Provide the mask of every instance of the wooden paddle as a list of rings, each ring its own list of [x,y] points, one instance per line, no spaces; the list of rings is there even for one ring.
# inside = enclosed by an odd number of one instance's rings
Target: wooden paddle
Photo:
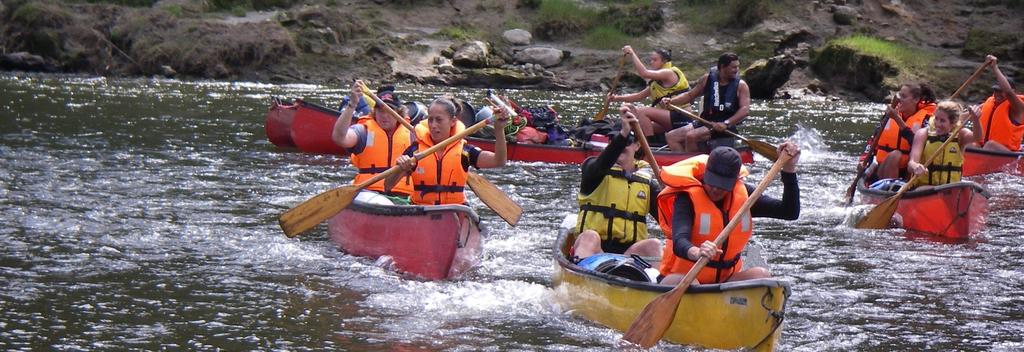
[[[848,206],[852,204],[854,198],[854,194],[858,182],[864,175],[864,171],[868,168],[865,166],[870,165],[876,154],[878,139],[885,126],[886,122],[889,118],[888,114],[883,114],[882,118],[871,139],[868,146],[869,150],[868,154],[864,160],[864,162],[858,164],[857,175],[847,190],[846,193],[847,200],[846,205]],[[898,100],[895,94],[890,104],[891,107],[894,107]]]
[[[864,176],[863,173],[866,168],[866,165],[870,163],[876,153],[878,140],[884,126],[886,119],[882,118],[882,123],[877,130],[871,142],[869,155],[864,164],[858,166],[857,176],[847,190],[847,205],[852,204],[857,183]],[[962,83],[954,93],[950,96],[949,100],[956,99],[983,71],[990,63],[986,61],[975,70],[969,78]],[[905,128],[905,122],[897,114],[894,116],[897,123],[901,128]],[[863,217],[856,227],[861,228],[860,224],[869,219]],[[874,223],[870,224],[865,224],[864,226],[879,225]],[[896,101],[896,96],[891,104],[894,106]],[[865,228],[884,228],[882,227],[862,227]],[[873,221],[881,221],[881,219],[870,219]],[[887,227],[889,220],[885,220]],[[959,131],[959,126],[958,128],[953,131]]]
[[[709,258],[702,256],[686,275],[682,281],[671,290],[658,296],[647,305],[641,313],[637,316],[624,335],[623,339],[646,349],[654,345],[662,338],[674,319],[680,300],[703,267],[709,262]],[[781,170],[784,165],[791,157],[788,153],[783,153],[773,165],[737,213],[715,239],[716,246],[721,246],[728,236],[761,195],[773,179]]]
[[[749,146],[757,153],[773,161],[777,160],[779,156],[776,147],[765,142],[746,138],[729,130],[725,130],[725,133],[741,140]],[[672,104],[665,104],[671,109],[682,113],[687,116],[704,124],[711,128],[712,123],[685,109],[683,109]]]
[[[644,158],[649,164],[659,184],[664,188],[665,184],[660,175],[660,168],[655,157],[650,148],[647,139],[643,134],[638,121],[631,121],[631,129],[640,142],[641,148],[644,154]],[[630,105],[631,112],[636,116],[637,110],[635,106]]]
[[[509,224],[515,226],[522,214],[522,208],[504,192],[483,177],[471,171],[468,175],[467,184],[484,204],[494,211]],[[378,106],[382,106],[384,110],[400,122],[405,128],[414,133],[414,127],[403,117],[386,104],[377,96],[364,85],[361,88],[364,93],[373,99]]]
[[[621,77],[623,72],[626,58],[625,54],[620,58],[618,68],[616,75],[613,79],[608,92],[605,97],[604,102],[601,109],[593,118],[593,120],[603,120],[608,112],[609,108],[611,93],[613,93],[618,86]]]
[[[898,207],[899,199],[908,191],[918,178],[929,174],[925,173],[913,177],[899,189],[897,193],[876,206],[856,224],[855,228],[860,229],[884,229],[888,228],[892,218]],[[964,123],[963,119],[958,122],[951,131],[949,136],[926,160],[922,165],[930,165],[953,139],[956,139]]]
[[[362,189],[395,173],[402,172],[397,165],[359,184],[340,187],[326,191],[311,198],[282,214],[279,220],[279,225],[288,237],[294,237],[299,234],[306,231],[343,210],[348,206]],[[414,155],[415,160],[419,160],[473,133],[487,125],[488,120],[482,120],[474,125],[423,151]]]

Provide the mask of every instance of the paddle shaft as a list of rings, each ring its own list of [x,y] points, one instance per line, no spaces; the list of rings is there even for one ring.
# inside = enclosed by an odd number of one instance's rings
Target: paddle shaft
[[[598,114],[594,116],[593,120],[602,120],[608,112],[609,108],[610,101],[611,95],[615,90],[617,88],[624,69],[626,54],[620,57],[618,68],[616,75],[613,79],[608,92],[605,97],[604,102],[601,109]]]
[[[385,103],[375,94],[371,91],[364,85],[360,86],[365,95],[371,96],[371,99],[375,101],[376,106],[381,106],[386,112],[394,117],[401,124],[410,131],[414,133],[414,127],[402,116],[397,112],[392,109],[389,105]]]
[[[643,136],[638,122],[635,120],[630,123],[632,129],[639,140],[645,158],[650,165],[660,185],[664,188],[665,184],[661,177],[660,168],[655,157],[650,148],[647,140],[645,136]]]
[[[685,115],[690,118],[698,121],[706,125],[710,128],[714,123],[702,118],[699,116],[687,110],[674,105],[669,103],[670,104],[666,104],[668,107]],[[744,137],[730,130],[727,129],[723,132],[731,136],[739,139],[747,143],[747,138]]]
[[[661,295],[647,305],[634,321],[622,338],[644,348],[649,348],[662,338],[673,320],[681,298],[700,272],[707,264],[710,259],[702,256],[673,289]],[[783,152],[767,173],[736,214],[714,240],[715,246],[720,246],[740,222],[744,216],[748,215],[750,209],[770,183],[792,156]]]

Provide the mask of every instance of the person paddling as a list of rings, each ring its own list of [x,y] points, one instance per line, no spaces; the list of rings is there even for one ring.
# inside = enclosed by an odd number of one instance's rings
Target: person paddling
[[[648,80],[648,87],[639,92],[623,95],[615,95],[609,92],[609,101],[616,102],[638,102],[649,97],[653,100],[651,106],[638,108],[638,120],[644,136],[655,136],[688,124],[691,120],[682,114],[659,107],[659,102],[663,99],[687,92],[690,86],[683,72],[672,64],[672,56],[671,51],[664,49],[657,49],[649,54],[646,67],[630,45],[626,45],[621,49],[632,61],[637,74],[642,78]]]
[[[351,124],[357,104],[351,103],[361,101],[363,82],[358,80],[352,84],[348,101],[333,128],[332,141],[349,152],[351,164],[358,170],[352,184],[358,184],[390,168],[395,165],[395,156],[410,147],[415,140],[411,132],[401,126],[398,120],[384,110],[383,106],[374,106],[369,114],[359,117],[355,124]],[[408,178],[404,178],[386,191],[384,181],[377,182],[367,187],[358,197],[362,199],[374,198],[365,192],[383,193],[395,204],[409,204],[409,197],[412,192],[412,186]],[[376,93],[382,101],[400,114],[405,116],[405,108],[398,97],[393,86],[386,86],[379,89]]]
[[[992,87],[992,95],[983,103],[970,109],[974,135],[978,138],[977,142],[982,148],[990,150],[1020,152],[1022,140],[1024,134],[1024,96],[1018,95],[1015,90],[1015,82],[1003,74],[998,66],[998,59],[992,55],[987,55],[986,59],[996,78],[996,82]]]
[[[750,96],[748,84],[739,77],[739,57],[735,54],[727,53],[720,56],[715,67],[710,68],[708,73],[701,77],[690,91],[664,101],[676,105],[688,104],[703,96],[704,102],[701,117],[713,123],[710,127],[697,122],[674,129],[666,134],[667,143],[672,150],[705,153],[720,145],[733,146],[735,138],[725,133],[726,129],[736,133],[736,127],[748,116],[750,107]]]
[[[467,181],[469,167],[484,168],[494,168],[504,166],[507,160],[507,144],[504,138],[495,138],[495,152],[484,151],[461,140],[454,143],[441,150],[418,161],[413,157],[417,150],[424,150],[467,128],[460,120],[462,105],[452,97],[439,97],[429,105],[427,119],[415,126],[416,143],[411,146],[397,159],[396,164],[404,171],[390,176],[385,181],[385,188],[389,190],[397,185],[402,178],[407,176],[411,177],[412,191],[411,202],[420,205],[465,204],[464,188]],[[495,113],[494,129],[500,131],[509,123],[506,113],[498,108]]]
[[[743,270],[740,256],[753,231],[752,217],[769,217],[788,220],[798,219],[800,212],[800,195],[796,173],[800,150],[796,144],[786,142],[779,146],[779,153],[787,153],[793,157],[782,167],[783,196],[781,200],[765,196],[758,198],[747,214],[737,214],[754,188],[740,181],[748,174],[737,151],[730,147],[720,146],[711,151],[709,155],[699,155],[662,168],[661,176],[667,187],[658,194],[659,224],[667,237],[663,251],[660,272],[663,277],[661,284],[674,285],[679,283],[701,257],[708,257],[710,261],[699,273],[696,279],[700,283],[716,283],[769,277],[770,273],[766,268],[756,267]],[[728,236],[720,249],[713,241],[733,217],[742,216],[740,224]]]
[[[897,94],[896,107],[890,106],[885,110],[888,117],[879,137],[875,151],[875,163],[866,169],[866,183],[870,185],[879,180],[886,179],[906,178],[910,150],[916,134],[936,110],[935,95],[932,89],[924,84],[903,84]],[[894,118],[898,115],[904,122],[904,128]],[[863,163],[870,163],[870,160],[864,160]]]
[[[962,128],[957,132],[958,136],[941,151],[937,150],[948,138],[960,117],[961,113],[960,105],[951,101],[944,101],[938,104],[931,124],[926,128],[922,128],[916,132],[908,166],[910,173],[915,176],[924,174],[928,175],[918,178],[914,186],[924,189],[939,185],[957,182],[961,179],[963,159],[963,148],[973,143],[973,134],[968,128]],[[940,154],[928,165],[922,164],[924,160],[936,152]]]
[[[579,232],[571,252],[580,267],[594,270],[603,263],[611,260],[620,261],[635,254],[644,257],[655,257],[660,255],[661,241],[649,237],[646,219],[647,215],[657,218],[657,202],[654,196],[662,189],[651,174],[647,163],[636,158],[640,145],[631,126],[638,119],[624,103],[620,109],[622,119],[621,130],[612,137],[607,147],[596,157],[589,157],[582,164],[580,189],[578,195],[579,211],[576,228]]]

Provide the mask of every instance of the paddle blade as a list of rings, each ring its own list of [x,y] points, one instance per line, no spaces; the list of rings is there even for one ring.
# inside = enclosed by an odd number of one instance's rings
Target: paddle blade
[[[762,141],[749,139],[745,139],[744,142],[750,146],[753,151],[769,159],[773,162],[777,160],[779,156],[776,147]]]
[[[473,191],[488,207],[494,211],[509,224],[515,226],[521,217],[522,213],[522,208],[505,193],[487,180],[481,176],[475,173],[469,173],[467,183]]]
[[[845,195],[847,200],[846,201],[846,206],[850,206],[853,202],[857,183],[860,179],[860,174],[862,173],[858,173],[858,177],[854,179],[854,180],[848,188]]]
[[[891,220],[897,209],[899,203],[900,195],[894,195],[876,206],[856,224],[855,228],[860,229],[887,229],[891,223]]]
[[[349,185],[343,187],[332,189],[307,200],[282,214],[279,219],[279,225],[288,237],[293,237],[312,228],[343,210],[350,204],[361,189],[356,185]]]
[[[664,335],[673,322],[675,314],[681,299],[689,284],[676,288],[660,295],[650,302],[637,317],[623,336],[623,339],[647,349],[655,345]]]
[[[608,110],[608,107],[607,102],[602,109],[593,117],[593,120],[597,121],[602,120],[604,119],[606,115]]]

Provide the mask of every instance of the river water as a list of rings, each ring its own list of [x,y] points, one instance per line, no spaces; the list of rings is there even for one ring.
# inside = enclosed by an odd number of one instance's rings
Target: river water
[[[562,311],[551,299],[551,247],[561,217],[574,210],[579,166],[513,162],[503,169],[481,172],[521,204],[526,212],[518,227],[509,227],[471,195],[487,229],[482,262],[474,272],[452,282],[424,282],[402,278],[369,260],[345,255],[327,240],[324,226],[293,240],[283,236],[276,219],[285,210],[318,193],[350,181],[353,173],[345,158],[280,151],[266,140],[262,122],[271,96],[303,97],[308,101],[335,106],[346,87],[19,75],[0,75],[0,222],[0,315],[0,350],[218,349],[241,350],[608,350],[620,334]],[[882,105],[844,102],[756,102],[743,133],[774,143],[791,138],[803,147],[800,176],[803,210],[799,221],[758,220],[756,236],[775,275],[793,283],[780,351],[867,350],[975,350],[1018,351],[1024,349],[1024,284],[1019,266],[1024,260],[1024,185],[1021,178],[998,174],[979,179],[992,194],[988,228],[969,242],[952,244],[905,236],[901,231],[856,231],[846,224],[855,209],[841,206],[860,149],[882,110]],[[592,115],[600,101],[598,93],[505,91],[526,106],[553,102],[567,119]],[[439,87],[402,86],[403,99],[427,100],[443,91],[480,103],[485,92]],[[758,180],[770,164],[758,156],[751,180]],[[689,349],[664,342],[657,348],[668,351]],[[782,188],[777,182],[767,193],[779,197]]]

